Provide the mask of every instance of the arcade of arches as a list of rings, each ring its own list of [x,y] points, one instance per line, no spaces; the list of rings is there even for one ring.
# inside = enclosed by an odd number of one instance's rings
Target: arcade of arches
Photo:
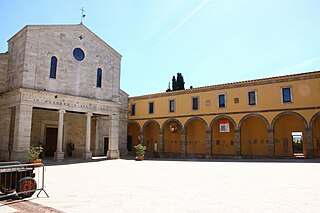
[[[270,121],[264,116],[260,114],[249,114],[242,117],[237,124],[233,118],[226,115],[220,115],[211,120],[210,123],[199,117],[191,117],[186,120],[169,118],[163,122],[163,120],[151,120],[140,121],[130,120],[128,124],[128,151],[134,151],[133,147],[139,143],[146,145],[147,149],[147,154],[156,151],[158,156],[167,157],[201,157],[205,158],[233,156],[252,157],[298,157],[296,156],[312,158],[315,157],[320,157],[320,112],[314,114],[312,118],[308,121],[300,114],[295,112],[287,111],[278,114]],[[155,151],[153,147],[157,147]],[[154,146],[155,142],[158,145]]]

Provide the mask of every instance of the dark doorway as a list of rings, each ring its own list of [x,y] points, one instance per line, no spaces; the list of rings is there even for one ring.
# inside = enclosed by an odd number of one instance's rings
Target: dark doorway
[[[104,137],[104,155],[107,155],[107,151],[109,150],[109,137]]]
[[[127,149],[128,151],[132,151],[132,137],[130,134],[127,138]]]
[[[46,128],[46,142],[44,148],[45,156],[53,157],[56,150],[57,144],[57,140],[58,128]]]
[[[303,137],[302,132],[292,132],[292,136],[293,148],[293,152],[295,155],[298,154],[303,154]]]

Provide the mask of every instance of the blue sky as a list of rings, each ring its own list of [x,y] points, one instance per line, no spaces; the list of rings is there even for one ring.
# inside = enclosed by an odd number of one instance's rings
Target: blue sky
[[[314,0],[57,0],[53,1],[33,0],[0,0],[1,17],[0,22],[0,52],[7,52],[7,40],[27,24],[75,24],[80,23],[81,13],[80,8],[84,7],[86,16],[83,22],[90,29],[115,49],[123,56],[122,61],[121,88],[132,96],[163,92],[167,89],[168,84],[176,73],[181,72],[186,83],[186,88],[204,86],[297,73],[320,70],[320,0]]]

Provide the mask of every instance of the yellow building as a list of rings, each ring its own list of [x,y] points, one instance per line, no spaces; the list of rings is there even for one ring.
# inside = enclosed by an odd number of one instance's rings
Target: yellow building
[[[127,146],[129,151],[134,151],[133,146],[139,143],[146,144],[148,152],[152,152],[156,149],[160,157],[178,157],[201,158],[230,157],[268,157],[273,158],[303,156],[310,158],[320,157],[320,71],[306,73],[217,85],[198,88],[132,97],[129,100],[128,142]]]

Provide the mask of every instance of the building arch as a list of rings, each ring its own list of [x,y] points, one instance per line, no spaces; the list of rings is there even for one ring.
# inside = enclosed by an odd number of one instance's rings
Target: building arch
[[[189,119],[188,119],[184,126],[185,131],[186,129],[186,127],[193,121],[198,120],[204,123],[205,125],[206,130],[208,127],[207,122],[203,119],[199,117],[193,117]]]
[[[235,133],[237,129],[237,126],[235,121],[230,117],[226,115],[219,115],[212,120],[209,127],[210,127],[211,133],[211,153],[214,155],[236,155],[236,151],[237,147],[236,142],[236,137]],[[220,127],[220,125],[224,125],[222,126]],[[224,127],[223,129],[220,128]]]
[[[146,147],[146,151],[148,152],[152,152],[153,150],[154,144],[156,143],[158,144],[160,140],[160,125],[156,120],[150,119],[144,123],[144,124],[142,128],[143,142],[143,143]]]
[[[275,153],[275,157],[293,157],[298,154],[302,154],[307,157],[307,144],[306,142],[307,138],[306,129],[309,127],[304,117],[298,113],[290,111],[286,111],[281,113],[280,113],[273,119],[272,123],[272,127],[274,131]],[[296,138],[300,135],[299,139]]]
[[[139,143],[139,138],[141,130],[141,127],[139,123],[135,121],[129,121],[127,127],[127,149],[129,152],[134,151],[135,151],[133,147]]]
[[[277,116],[276,115],[271,124],[271,128],[274,129],[274,126],[278,119],[285,115],[291,115],[299,117],[299,118],[303,121],[305,128],[308,128],[308,124],[305,118],[300,114],[296,112],[290,111],[287,111],[279,113]]]
[[[262,115],[254,113],[252,113],[247,115],[246,115],[240,120],[238,126],[239,128],[239,130],[245,120],[251,117],[258,117],[263,120],[263,121],[269,130],[271,127],[268,120]]]
[[[206,137],[207,128],[207,124],[202,118],[196,117],[191,117],[186,123],[184,128],[186,133],[186,153],[189,154],[206,154],[207,150]]]
[[[181,122],[179,120],[175,119],[172,118],[165,121],[162,126],[163,136],[163,152],[166,153],[180,153],[181,146],[182,146],[181,142],[182,126]]]
[[[312,141],[314,153],[314,157],[320,157],[320,112],[317,112],[311,119],[309,125],[312,130]]]
[[[270,127],[269,123],[265,117],[259,114],[248,114],[241,119],[239,123],[240,135],[240,145],[241,155],[246,156],[268,156],[269,152],[268,139],[268,130]]]
[[[233,119],[233,118],[227,115],[219,115],[215,117],[210,123],[209,128],[211,129],[213,124],[217,121],[221,119],[227,119],[231,121],[237,131],[238,127],[236,123]]]

